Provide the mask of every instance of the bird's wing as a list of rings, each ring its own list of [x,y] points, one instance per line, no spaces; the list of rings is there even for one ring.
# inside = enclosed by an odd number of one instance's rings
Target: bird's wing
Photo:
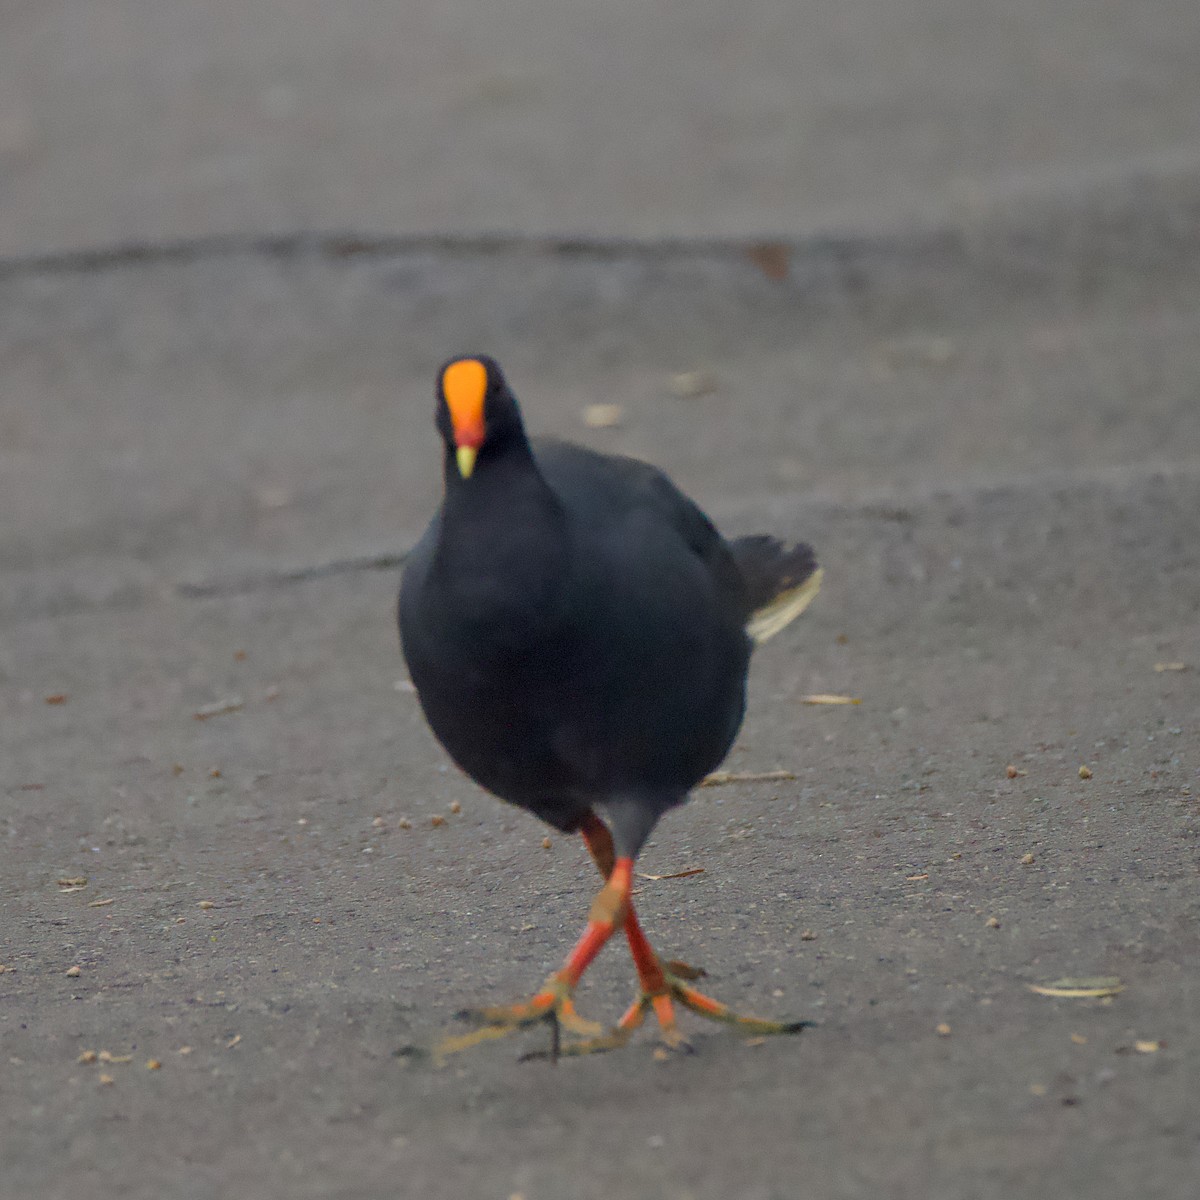
[[[569,443],[539,438],[533,444],[538,464],[550,486],[569,509],[576,511],[607,511],[615,516],[635,513],[649,515],[669,526],[687,546],[707,566],[719,591],[749,614],[743,579],[728,545],[707,515],[658,468],[634,458],[602,454]]]

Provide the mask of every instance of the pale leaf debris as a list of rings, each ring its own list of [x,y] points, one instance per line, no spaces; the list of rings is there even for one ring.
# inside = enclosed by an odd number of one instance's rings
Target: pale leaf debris
[[[861,705],[862,701],[860,697],[854,697],[847,695],[819,693],[801,696],[801,702],[807,705],[825,705],[829,706],[850,705]]]
[[[1037,994],[1060,998],[1101,998],[1115,996],[1123,990],[1124,986],[1119,977],[1084,977],[1080,978],[1063,978],[1044,984],[1028,984],[1029,990]]]
[[[699,786],[704,787],[715,787],[738,783],[782,781],[794,780],[798,777],[793,771],[781,769],[762,772],[742,772],[720,771],[711,773],[702,780]]]
[[[217,716],[239,711],[244,707],[244,698],[235,695],[214,702],[197,709],[193,714],[194,719],[202,721]]]

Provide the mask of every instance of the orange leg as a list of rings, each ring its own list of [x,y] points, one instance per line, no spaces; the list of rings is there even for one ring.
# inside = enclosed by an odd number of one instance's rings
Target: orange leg
[[[641,993],[622,1017],[617,1027],[618,1043],[641,1024],[648,1008],[653,1011],[658,1021],[662,1039],[670,1048],[687,1048],[687,1043],[677,1026],[672,999],[701,1016],[737,1026],[746,1033],[763,1035],[799,1032],[811,1023],[806,1021],[778,1022],[743,1016],[688,985],[680,974],[665,967],[654,951],[639,924],[632,902],[628,901],[625,911],[624,927],[631,954],[638,974]],[[613,870],[615,860],[611,832],[597,817],[589,816],[581,825],[581,833],[600,871],[607,879]],[[600,1043],[614,1039],[598,1039]],[[594,1048],[606,1048],[602,1043]]]
[[[552,1022],[553,1042],[549,1055],[539,1054],[528,1056],[558,1058],[560,1026],[582,1038],[560,1049],[564,1054],[580,1054],[619,1047],[641,1025],[648,1010],[654,1012],[665,1045],[684,1050],[688,1045],[677,1025],[674,1000],[701,1016],[731,1024],[747,1033],[763,1035],[798,1032],[810,1022],[778,1022],[743,1016],[695,989],[685,981],[686,967],[660,961],[641,928],[632,904],[633,858],[617,858],[610,831],[597,817],[589,816],[581,826],[581,833],[606,882],[593,904],[585,931],[560,970],[549,977],[543,987],[525,1003],[479,1010],[470,1014],[484,1023],[470,1033],[444,1038],[434,1052],[441,1058],[541,1021]],[[610,1033],[604,1034],[600,1026],[580,1017],[574,1007],[573,992],[584,973],[620,924],[624,930],[639,978],[640,994]]]

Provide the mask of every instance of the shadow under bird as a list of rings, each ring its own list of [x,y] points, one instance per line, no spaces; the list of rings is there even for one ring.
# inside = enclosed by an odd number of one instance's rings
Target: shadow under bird
[[[661,815],[681,803],[728,752],[744,716],[746,678],[752,648],[797,617],[817,593],[821,576],[811,548],[760,536],[725,541],[706,515],[657,468],[562,442],[527,438],[518,404],[495,360],[481,356],[449,361],[437,378],[436,424],[445,444],[443,504],[405,565],[399,600],[401,645],[428,724],[453,759],[477,784],[564,832],[579,832],[606,881],[592,905],[585,931],[564,964],[527,1002],[477,1011],[480,1028],[442,1041],[441,1053],[453,1052],[542,1020],[551,1021],[557,1055],[560,1027],[577,1036],[564,1052],[579,1053],[620,1045],[651,1011],[667,1046],[685,1047],[673,1004],[755,1034],[793,1033],[807,1024],[744,1017],[692,987],[685,967],[660,959],[641,930],[631,899],[635,858]],[[609,1033],[576,1013],[572,993],[589,964],[619,928],[628,941],[640,984],[638,998]]]

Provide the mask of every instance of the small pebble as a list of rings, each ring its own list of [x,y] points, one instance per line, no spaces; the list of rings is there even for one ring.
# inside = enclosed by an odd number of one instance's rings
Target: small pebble
[[[397,820],[397,827],[400,829],[406,830],[411,828],[411,821],[406,818],[402,817]]]
[[[1019,770],[1012,764],[1008,764],[1005,769],[1006,778],[1013,779],[1019,776]]]
[[[96,1051],[92,1050],[84,1050],[77,1059],[77,1062],[81,1064],[92,1064],[98,1061],[98,1055]]]
[[[107,1074],[100,1074],[98,1077],[98,1084],[102,1086],[110,1086],[114,1084],[114,1076]]]
[[[82,972],[81,967],[76,964],[68,969],[65,973],[69,978],[76,978],[80,976]]]
[[[987,927],[993,929],[998,929],[1001,927],[1001,923],[999,919],[993,916],[988,918],[986,922]]]
[[[1028,866],[1033,864],[1035,860],[1034,855],[1028,852],[1022,856],[1020,862],[1024,865]]]
[[[672,393],[679,398],[694,398],[715,391],[718,385],[717,376],[710,370],[695,370],[676,373],[671,377],[670,386]]]
[[[153,1071],[161,1070],[162,1065],[161,1061],[157,1059],[149,1059],[146,1064],[146,1069]]]
[[[210,910],[215,908],[215,903],[210,900],[202,900],[198,902],[198,907],[203,910]]]
[[[440,827],[446,823],[445,817],[435,813],[430,819],[430,822],[433,827]]]
[[[936,1027],[936,1032],[939,1037],[949,1037],[952,1031],[950,1025],[945,1022],[941,1022]]]
[[[812,929],[806,929],[801,932],[800,939],[803,941],[816,941],[818,936]]]
[[[1091,769],[1085,765],[1081,765],[1078,769],[1078,774],[1080,779],[1083,780],[1091,779],[1093,777],[1093,773]]]
[[[624,410],[620,405],[612,404],[595,404],[587,406],[583,413],[583,421],[587,427],[595,429],[611,428],[619,426],[623,423],[625,415]]]
[[[257,498],[260,507],[270,510],[284,508],[291,502],[291,494],[286,488],[268,486],[258,489]]]
[[[449,811],[453,814],[457,814],[461,812],[461,804],[457,801],[453,801],[449,806]]]
[[[551,849],[552,845],[552,840],[548,836],[543,838],[541,844],[543,849],[547,850]]]

